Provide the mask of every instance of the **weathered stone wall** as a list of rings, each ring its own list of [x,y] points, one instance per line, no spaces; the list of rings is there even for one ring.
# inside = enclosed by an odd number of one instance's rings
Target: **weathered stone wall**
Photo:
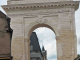
[[[6,30],[6,28],[9,28],[6,18],[6,17],[0,10],[0,57],[6,57],[11,56],[11,47],[10,43],[11,45],[10,36],[10,32],[9,34]]]

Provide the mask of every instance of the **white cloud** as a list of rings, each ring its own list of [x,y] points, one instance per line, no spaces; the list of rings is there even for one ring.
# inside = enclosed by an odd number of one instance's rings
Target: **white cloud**
[[[53,59],[49,59],[49,60],[53,60]],[[56,59],[54,59],[54,60],[58,60]]]
[[[7,0],[0,0],[0,6],[0,10],[6,14],[5,12],[1,7],[3,5],[7,5]]]
[[[80,6],[79,4],[79,8],[75,13],[75,19],[76,25],[76,29],[77,41],[77,54],[80,54],[80,43],[79,45],[80,41]]]
[[[0,5],[7,5],[7,0],[0,0]]]
[[[46,44],[44,44],[44,46],[47,51],[48,58],[49,57],[53,55],[56,55],[56,42],[51,43],[53,42],[51,41],[50,43]]]

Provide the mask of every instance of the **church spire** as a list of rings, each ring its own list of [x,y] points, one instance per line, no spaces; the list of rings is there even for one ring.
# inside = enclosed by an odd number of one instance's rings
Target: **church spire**
[[[43,45],[42,47],[42,51],[45,51],[45,49]]]

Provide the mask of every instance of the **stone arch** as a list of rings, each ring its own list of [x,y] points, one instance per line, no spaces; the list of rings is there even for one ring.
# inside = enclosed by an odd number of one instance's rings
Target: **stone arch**
[[[29,23],[29,25],[26,27],[26,29],[25,29],[25,40],[24,40],[25,42],[24,42],[24,45],[25,45],[25,51],[27,52],[24,54],[28,56],[25,58],[26,59],[30,60],[30,36],[31,34],[36,28],[39,28],[39,27],[47,27],[47,28],[50,28],[55,33],[55,36],[56,36],[56,41],[57,41],[57,37],[59,37],[59,32],[57,28],[58,26],[55,27],[52,23],[52,22],[48,21],[41,23],[37,21],[34,21],[34,22]],[[26,49],[26,47],[28,48]],[[57,49],[59,49],[57,48]],[[58,39],[59,40],[59,39]],[[27,46],[28,46],[28,47]]]
[[[37,28],[41,27],[45,27],[49,28],[54,32],[56,36],[59,36],[59,33],[57,27],[56,27],[49,22],[49,21],[45,23],[38,23],[37,21],[33,21],[35,22],[32,22],[28,25],[26,29],[26,32],[27,36],[26,34],[27,38],[29,38],[33,30],[35,30]]]

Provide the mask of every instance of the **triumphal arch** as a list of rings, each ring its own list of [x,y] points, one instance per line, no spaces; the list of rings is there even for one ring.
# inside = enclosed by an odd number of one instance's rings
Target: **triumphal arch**
[[[55,32],[57,45],[57,60],[74,60],[74,59],[77,55],[77,41],[76,37],[75,22],[75,12],[78,8],[79,7],[79,3],[78,1],[68,0],[8,0],[7,3],[9,5],[2,6],[2,7],[10,18],[11,18],[11,26],[13,30],[13,34],[11,46],[12,53],[11,51],[13,58],[13,60],[30,60],[30,35],[34,29],[38,28],[39,27],[47,27],[51,29]]]

